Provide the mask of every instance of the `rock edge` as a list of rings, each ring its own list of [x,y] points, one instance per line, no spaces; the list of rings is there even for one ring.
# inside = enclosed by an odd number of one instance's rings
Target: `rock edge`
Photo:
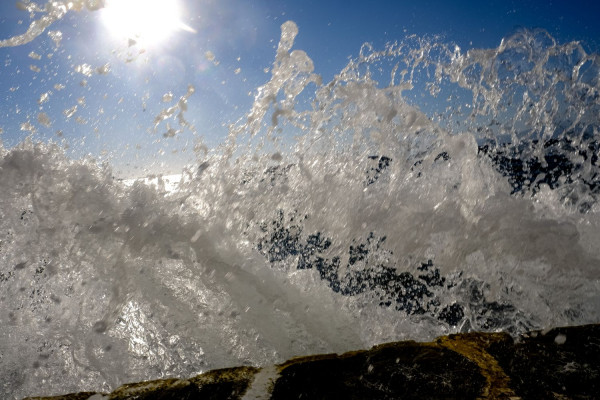
[[[444,336],[427,343],[408,341],[383,344],[367,350],[354,351],[342,354],[328,354],[294,358],[279,365],[260,368],[252,367],[239,367],[213,370],[188,379],[165,379],[123,385],[111,393],[84,392],[50,397],[29,397],[25,400],[111,400],[134,399],[138,400],[247,399],[505,399],[572,399],[583,400],[600,398],[600,324],[533,331],[514,339],[506,333],[469,333]]]

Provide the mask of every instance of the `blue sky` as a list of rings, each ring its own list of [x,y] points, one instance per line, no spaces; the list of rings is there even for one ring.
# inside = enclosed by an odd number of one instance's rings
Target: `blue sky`
[[[215,147],[224,139],[228,124],[243,116],[250,108],[256,88],[270,79],[265,70],[272,65],[282,22],[293,19],[299,27],[295,48],[305,50],[315,63],[315,70],[327,82],[347,64],[348,58],[357,56],[362,44],[369,41],[377,48],[410,35],[442,35],[444,41],[457,43],[462,49],[496,47],[502,38],[521,28],[544,28],[560,42],[579,40],[590,53],[600,50],[600,3],[592,1],[427,1],[307,1],[178,0],[182,8],[181,21],[196,32],[180,30],[159,44],[150,46],[140,55],[138,46],[129,47],[126,41],[114,39],[102,19],[102,11],[71,12],[47,29],[62,32],[63,38],[58,49],[46,32],[30,43],[16,47],[0,48],[0,127],[3,131],[0,137],[7,147],[17,144],[32,132],[20,128],[28,121],[35,130],[35,138],[67,144],[75,158],[87,153],[100,158],[110,155],[117,169],[138,168],[154,163],[154,169],[176,167],[194,158],[192,149],[200,136],[208,147]],[[174,137],[162,137],[167,128],[164,122],[154,131],[155,116],[186,94],[189,85],[194,85],[195,93],[189,97],[188,110],[185,116],[196,130],[185,129]],[[18,10],[13,1],[2,1],[0,5],[0,40],[25,32],[31,21],[27,12]],[[109,74],[93,73],[89,76],[77,71],[77,66],[88,65],[94,70],[109,63]],[[172,93],[173,101],[163,102],[163,95]],[[49,93],[49,100],[38,104],[43,93]],[[77,110],[68,118],[65,112],[76,106]],[[49,117],[45,124],[40,122],[39,114]],[[171,126],[179,127],[173,119]]]

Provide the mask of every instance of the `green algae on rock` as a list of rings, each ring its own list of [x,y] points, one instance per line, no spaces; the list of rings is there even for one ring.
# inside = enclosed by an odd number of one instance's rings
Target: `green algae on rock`
[[[30,397],[29,400],[126,400],[259,399],[509,399],[595,399],[600,389],[600,324],[530,332],[515,340],[506,333],[472,333],[444,336],[430,343],[420,343],[409,341],[378,345],[369,350],[352,351],[341,355],[329,354],[294,358],[282,364],[265,368],[243,367],[214,370],[189,379],[167,379],[123,385],[110,394],[85,392],[52,397]]]

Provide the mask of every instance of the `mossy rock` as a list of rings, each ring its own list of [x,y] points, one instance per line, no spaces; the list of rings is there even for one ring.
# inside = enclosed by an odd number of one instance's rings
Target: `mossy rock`
[[[28,398],[42,400],[113,400],[132,399],[141,400],[232,399],[251,398],[274,399],[527,399],[598,399],[600,391],[600,324],[532,332],[515,339],[505,333],[473,333],[444,336],[430,343],[419,343],[411,341],[391,343],[376,346],[369,350],[354,351],[340,355],[331,354],[294,358],[282,364],[263,368],[243,367],[215,370],[187,379],[167,379],[123,385],[110,394],[86,392],[61,396]]]

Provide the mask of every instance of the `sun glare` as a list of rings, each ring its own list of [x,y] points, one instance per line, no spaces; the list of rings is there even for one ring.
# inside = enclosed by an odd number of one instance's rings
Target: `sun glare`
[[[177,30],[192,30],[181,21],[181,11],[178,2],[173,0],[111,0],[106,2],[102,18],[104,23],[110,32],[118,39],[130,39],[144,46],[149,46],[161,43],[167,39]]]

